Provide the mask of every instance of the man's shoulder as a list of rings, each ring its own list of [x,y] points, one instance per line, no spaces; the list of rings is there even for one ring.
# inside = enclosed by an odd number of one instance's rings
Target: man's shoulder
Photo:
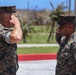
[[[63,43],[65,41],[66,37],[67,36],[63,36],[61,39],[61,43]]]
[[[73,45],[76,46],[76,32],[74,32],[69,39],[68,42],[69,45]]]
[[[1,23],[0,26],[0,30],[3,29],[3,25]]]

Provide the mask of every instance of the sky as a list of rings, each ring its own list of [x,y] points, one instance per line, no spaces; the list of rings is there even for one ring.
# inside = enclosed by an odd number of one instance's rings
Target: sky
[[[50,3],[51,1],[54,7],[55,9],[56,7],[56,6],[62,2],[64,2],[65,7],[67,5],[69,5],[68,1],[70,0],[0,0],[0,6],[11,6],[15,5],[17,9],[27,9],[25,8],[33,9],[37,9],[35,10],[40,9],[48,9],[52,10],[52,6],[51,8]],[[74,10],[74,0],[71,0],[71,10]]]

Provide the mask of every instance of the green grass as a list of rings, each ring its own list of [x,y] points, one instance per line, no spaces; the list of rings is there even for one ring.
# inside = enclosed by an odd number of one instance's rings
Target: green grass
[[[29,26],[32,27],[37,31],[41,32],[45,32],[46,33],[50,31],[51,27],[51,25],[47,25],[39,26],[35,25],[37,26]],[[56,31],[56,27],[57,28],[55,25],[54,31]]]
[[[28,36],[26,38],[27,43],[25,44],[43,44],[47,43],[47,41],[49,34],[51,28],[46,26],[32,26],[35,30],[36,32],[35,33],[31,31],[31,33],[28,33]],[[32,54],[45,53],[57,53],[59,47],[34,47],[30,48],[18,48],[17,52],[18,50],[18,54]],[[48,43],[56,43],[55,36],[54,34],[50,39],[50,42]],[[23,41],[19,42],[22,43],[23,43]],[[55,29],[54,32],[56,29],[55,27]]]
[[[25,43],[31,44],[29,43],[33,44],[31,43],[35,44],[33,43],[40,44],[47,43],[48,37],[49,37],[49,33],[51,28],[46,25],[47,26],[31,26],[29,27],[33,27],[36,32],[31,31],[31,32],[28,33],[28,36],[26,36],[26,40],[27,42]],[[49,43],[56,43],[55,36],[56,35],[52,35],[52,37],[50,39]],[[23,39],[22,41],[19,43],[23,43]],[[56,29],[55,27],[55,29],[54,32]]]
[[[34,32],[31,30],[32,31],[28,33],[28,36],[26,36],[26,41],[28,42],[25,42],[31,44],[29,43],[34,44],[34,43],[38,44],[47,43],[48,37],[49,37],[50,27],[49,28],[46,24],[46,26],[31,26],[29,27],[33,27],[36,32]],[[56,35],[52,35],[52,37],[50,39],[49,43],[56,43],[55,36]],[[22,41],[19,43],[23,43],[23,39]],[[56,26],[55,28],[54,32],[56,30]]]
[[[35,31],[40,32],[45,32],[45,33],[49,32],[50,28],[48,30],[48,26],[46,25],[44,26],[30,26],[33,27]]]
[[[27,40],[26,44],[43,44],[47,43],[48,35],[48,34],[43,35],[37,34],[32,34],[29,36],[27,36],[26,40]],[[50,39],[49,43],[57,43],[55,39],[55,38],[54,34]],[[23,41],[19,42],[22,43],[23,43]]]
[[[57,52],[59,48],[60,47],[33,47],[29,48],[18,48],[17,52],[18,50],[18,54],[33,54],[46,53],[57,53]]]

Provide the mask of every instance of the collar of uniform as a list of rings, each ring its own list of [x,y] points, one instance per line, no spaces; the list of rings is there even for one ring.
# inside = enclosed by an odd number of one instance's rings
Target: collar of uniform
[[[76,38],[76,31],[69,37],[71,37],[75,36]]]
[[[68,42],[69,43],[76,42],[76,31],[68,38],[70,38]]]
[[[0,28],[4,27],[3,26],[0,22]]]

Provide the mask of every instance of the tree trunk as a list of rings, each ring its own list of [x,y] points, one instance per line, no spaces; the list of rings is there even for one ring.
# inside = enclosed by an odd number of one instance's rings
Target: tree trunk
[[[55,23],[53,22],[50,32],[50,34],[49,34],[47,42],[49,42],[53,32],[54,32],[54,27]]]

